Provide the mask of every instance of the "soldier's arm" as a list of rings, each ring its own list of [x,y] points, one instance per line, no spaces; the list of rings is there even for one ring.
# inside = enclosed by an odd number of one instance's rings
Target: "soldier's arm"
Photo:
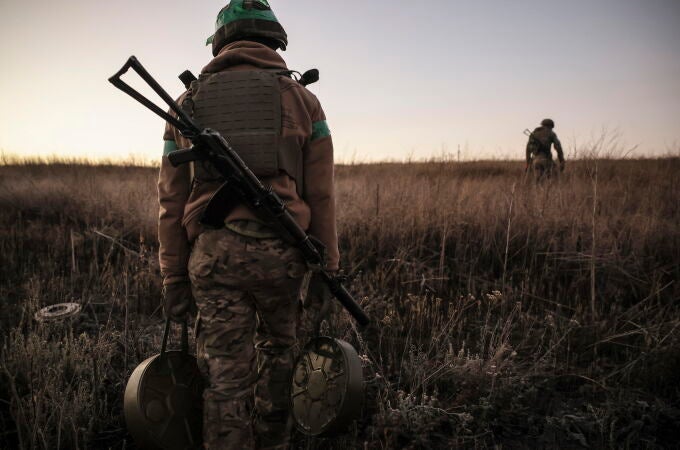
[[[335,200],[333,143],[323,110],[317,101],[317,108],[312,113],[312,127],[311,134],[303,151],[304,159],[304,187],[303,198],[310,208],[311,212],[311,221],[309,233],[317,238],[326,246],[327,258],[327,268],[332,271],[339,270],[339,254],[337,236]]]
[[[532,139],[530,137],[529,139],[526,146],[526,160],[528,166],[531,162],[532,157],[533,149]]]
[[[565,160],[564,157],[563,149],[560,141],[556,134],[553,131],[552,136],[552,140],[559,159],[560,163],[564,163]]]
[[[185,205],[188,199],[191,189],[191,172],[189,163],[175,168],[170,164],[167,155],[177,148],[177,143],[181,138],[172,126],[166,125],[166,130],[164,136],[164,154],[162,159],[158,183],[159,215],[158,227],[159,243],[159,261],[164,285],[187,281],[188,277],[187,265],[190,253],[190,247],[185,229],[182,225]]]

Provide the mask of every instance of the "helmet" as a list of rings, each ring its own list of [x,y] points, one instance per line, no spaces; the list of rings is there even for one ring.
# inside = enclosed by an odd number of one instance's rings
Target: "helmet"
[[[215,34],[207,40],[206,45],[212,44],[215,57],[223,46],[227,44],[238,40],[250,38],[257,38],[270,40],[275,43],[278,48],[285,50],[288,43],[286,33],[274,14],[267,0],[231,0],[229,4],[220,11],[217,17]]]
[[[544,119],[541,123],[541,125],[545,127],[554,128],[555,126],[555,124],[553,120],[551,119]]]

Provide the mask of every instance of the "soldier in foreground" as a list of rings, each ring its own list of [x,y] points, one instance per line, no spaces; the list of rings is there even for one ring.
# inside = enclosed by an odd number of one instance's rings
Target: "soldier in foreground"
[[[259,221],[246,206],[238,206],[228,215],[223,229],[207,229],[199,223],[202,211],[221,183],[212,166],[199,162],[173,169],[166,156],[175,149],[188,147],[190,143],[169,124],[164,135],[165,149],[158,186],[160,207],[159,230],[161,268],[164,279],[164,312],[175,321],[184,321],[196,302],[199,313],[196,329],[199,362],[209,385],[204,394],[204,444],[207,449],[288,448],[292,424],[289,409],[289,384],[293,362],[292,348],[296,341],[302,279],[308,270],[300,251],[285,243],[270,226]],[[325,245],[327,269],[338,270],[338,261],[333,174],[333,145],[322,108],[315,96],[294,80],[277,50],[287,48],[287,36],[266,0],[232,0],[218,15],[215,34],[209,39],[214,57],[179,103],[203,125],[216,129],[230,140],[248,166],[284,200],[299,224]],[[310,296],[320,300],[329,297],[323,284],[311,282]]]
[[[560,171],[564,171],[565,167],[565,160],[561,143],[556,134],[553,130],[555,126],[554,120],[546,119],[541,122],[541,126],[537,128],[531,133],[527,132],[529,136],[529,140],[527,144],[526,151],[527,170],[533,170],[538,183],[547,178],[551,178],[554,170],[554,164],[552,154],[552,146],[554,145],[560,164]]]

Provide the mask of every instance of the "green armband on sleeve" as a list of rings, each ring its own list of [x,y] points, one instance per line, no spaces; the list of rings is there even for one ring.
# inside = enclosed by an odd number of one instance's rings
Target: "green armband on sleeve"
[[[173,140],[169,140],[171,141],[164,141],[164,147],[163,156],[167,156],[171,153],[177,150],[177,146],[175,141]]]
[[[331,134],[330,130],[328,126],[327,121],[323,120],[323,121],[314,122],[312,126],[312,133],[311,140],[312,142],[322,138],[330,136]]]

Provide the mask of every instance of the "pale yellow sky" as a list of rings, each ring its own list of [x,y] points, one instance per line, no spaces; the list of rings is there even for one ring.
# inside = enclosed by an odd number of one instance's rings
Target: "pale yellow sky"
[[[540,0],[471,2],[467,1],[365,1],[323,2],[308,0],[271,0],[272,7],[289,34],[290,50],[282,54],[292,68],[302,71],[315,66],[321,70],[321,82],[310,88],[321,100],[330,122],[339,161],[418,158],[456,151],[460,144],[465,158],[522,158],[525,139],[521,132],[547,116],[556,119],[558,132],[566,146],[587,141],[603,127],[619,129],[627,146],[639,145],[636,156],[653,155],[679,149],[680,133],[680,3],[676,0],[577,0],[566,2]],[[179,94],[182,86],[175,76],[188,67],[197,74],[212,56],[203,43],[212,32],[215,14],[226,2],[209,0],[192,4],[175,0],[96,2],[77,0],[3,0],[0,4],[0,149],[9,153],[117,158],[134,157],[155,160],[161,156],[161,121],[108,84],[107,79],[134,53],[172,94]]]

